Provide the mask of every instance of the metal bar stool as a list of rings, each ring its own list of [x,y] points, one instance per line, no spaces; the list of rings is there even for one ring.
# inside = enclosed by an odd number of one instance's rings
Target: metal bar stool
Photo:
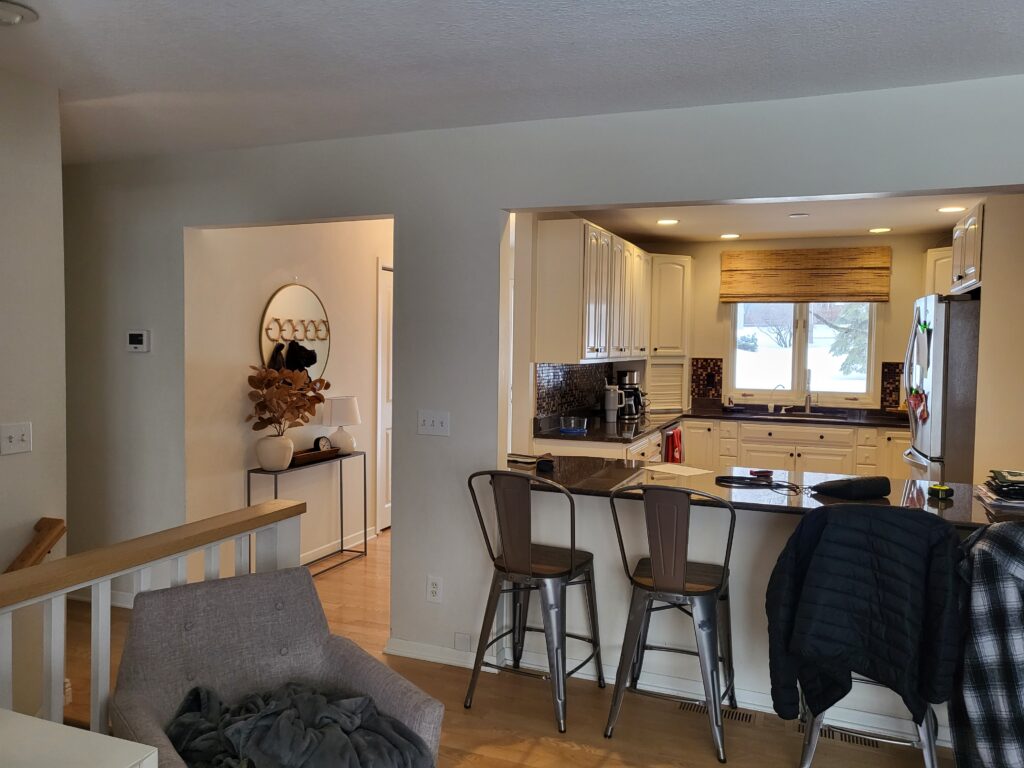
[[[559,732],[566,731],[566,680],[593,659],[595,663],[599,688],[605,687],[601,656],[592,553],[577,549],[575,545],[575,506],[573,497],[563,485],[527,473],[503,470],[487,470],[472,474],[468,481],[470,493],[494,569],[471,678],[464,705],[470,709],[481,666],[506,669],[483,661],[486,650],[507,636],[512,635],[513,651],[513,671],[519,671],[527,631],[544,632],[546,640],[552,700]],[[535,485],[545,486],[564,495],[568,501],[570,546],[566,548],[533,543],[531,492]],[[585,586],[591,633],[590,637],[567,632],[565,611],[567,586]],[[488,477],[493,492],[498,550],[493,546],[479,501],[474,482],[483,477]],[[486,642],[493,627],[500,594],[513,594],[513,627]],[[590,655],[572,670],[566,672],[566,637],[591,643],[593,649]],[[539,590],[542,606],[543,628],[526,626],[530,596],[533,590]],[[512,589],[504,588],[507,581]]]
[[[938,763],[936,746],[938,727],[937,719],[931,706],[929,704],[924,720],[919,724],[914,723],[918,733],[917,740],[892,739],[879,737],[878,735],[830,725],[833,730],[892,744],[917,747],[922,750],[925,768],[938,768]],[[801,693],[801,719],[805,727],[804,739],[800,763],[800,768],[811,768],[824,720],[824,712],[816,714],[810,713]],[[877,681],[855,675],[852,680],[856,683],[887,687]]]
[[[623,566],[632,587],[631,601],[605,736],[611,738],[626,689],[643,694],[637,687],[646,651],[666,651],[698,656],[700,664],[709,719],[718,760],[725,763],[724,734],[721,706],[723,698],[736,708],[728,583],[729,562],[736,520],[735,508],[725,499],[689,489],[652,485],[633,485],[617,489],[611,494],[610,503]],[[701,502],[727,510],[730,519],[722,564],[695,562],[687,559],[692,505]],[[682,611],[693,619],[698,651],[648,644],[647,639],[651,615],[655,612],[674,609]],[[634,492],[642,494],[649,556],[640,558],[631,571],[615,500]],[[723,694],[720,681],[719,662],[724,666],[726,686]],[[659,698],[682,699],[658,694]]]

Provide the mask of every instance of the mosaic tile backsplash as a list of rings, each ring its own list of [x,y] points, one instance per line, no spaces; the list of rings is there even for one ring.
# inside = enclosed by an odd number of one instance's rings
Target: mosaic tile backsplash
[[[538,363],[536,367],[536,417],[541,418],[547,416],[561,415],[581,409],[600,407],[603,390],[607,380],[613,379],[612,364],[552,364]]]
[[[696,398],[712,398],[721,400],[723,389],[723,360],[719,358],[693,358],[691,372],[691,397]]]
[[[904,362],[883,362],[881,372],[881,408],[899,408],[902,394],[901,382],[904,366]]]

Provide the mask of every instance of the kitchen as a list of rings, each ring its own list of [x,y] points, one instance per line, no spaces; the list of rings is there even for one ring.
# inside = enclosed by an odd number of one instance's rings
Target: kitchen
[[[1021,451],[995,449],[1005,437],[975,421],[974,407],[991,404],[978,394],[994,373],[979,361],[979,349],[1000,344],[1001,320],[978,323],[982,258],[993,274],[1012,275],[1024,217],[1024,197],[991,194],[769,203],[554,213],[516,213],[514,282],[532,286],[528,299],[516,292],[510,380],[509,469],[529,469],[513,455],[552,456],[550,468],[538,471],[572,493],[579,525],[575,544],[593,554],[606,665],[619,658],[629,596],[615,541],[622,532],[631,556],[644,553],[639,519],[612,527],[607,498],[622,486],[643,483],[687,487],[730,499],[738,511],[730,571],[736,695],[741,708],[772,711],[764,605],[774,562],[804,514],[830,501],[808,487],[840,476],[885,476],[888,488],[878,502],[927,509],[965,533],[993,519],[972,495],[972,483],[984,481],[995,454],[1010,467],[1022,463]],[[886,737],[908,737],[913,731],[900,700],[887,691],[858,689],[828,713],[831,724]],[[657,653],[644,668],[640,686],[662,694],[703,699],[697,660]],[[534,493],[534,535],[547,543],[565,540],[564,517],[554,494]],[[674,613],[650,626],[650,643],[693,648],[693,624]],[[706,556],[721,549],[722,522],[693,520],[688,550]],[[547,665],[542,638],[527,638],[522,663],[542,670]],[[727,487],[721,475],[748,481],[753,470],[771,474],[774,488]],[[987,317],[1007,318],[1006,286],[996,286]],[[940,330],[961,312],[950,307],[973,307],[974,319],[956,333]],[[582,606],[568,603],[569,631],[584,632],[588,622]],[[929,487],[942,481],[952,489],[953,499],[931,499]],[[945,708],[937,707],[939,743],[949,740]],[[570,644],[571,667],[585,660]],[[942,379],[960,381],[943,391]]]

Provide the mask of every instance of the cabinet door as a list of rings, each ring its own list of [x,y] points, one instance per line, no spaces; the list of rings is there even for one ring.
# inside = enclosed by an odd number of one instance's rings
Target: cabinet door
[[[912,445],[909,431],[899,430],[885,432],[879,448],[879,473],[898,480],[911,479],[911,467],[903,460],[903,454]]]
[[[968,213],[963,221],[964,234],[962,279],[960,285],[960,290],[970,290],[981,283],[981,249],[982,227],[982,206],[980,205]]]
[[[612,238],[610,234],[588,223],[585,234],[584,269],[584,320],[583,324],[584,346],[583,350],[585,359],[605,359],[609,356],[608,349],[608,335],[609,277]]]
[[[806,472],[841,474],[854,474],[855,468],[855,453],[853,448],[826,448],[815,446],[808,447],[796,446],[795,467],[797,471]]]
[[[951,271],[952,271],[950,292],[955,292],[960,289],[963,280],[965,265],[965,237],[966,233],[963,219],[955,225],[953,231],[951,251]]]
[[[683,438],[683,465],[713,470],[718,466],[718,452],[716,444],[716,423],[712,421],[696,421],[687,419],[682,421]]]
[[[680,356],[686,354],[684,311],[685,263],[682,258],[664,257],[656,257],[653,266],[651,341],[652,357]]]
[[[927,251],[926,272],[926,282],[923,295],[937,294],[944,295],[950,294],[953,283],[953,248],[936,248]]]
[[[629,270],[633,253],[633,246],[619,238],[613,237],[611,247],[611,257],[609,277],[609,309],[608,314],[609,338],[609,356],[615,358],[629,357],[630,352],[630,327],[631,323],[629,285],[630,281]]]
[[[651,257],[638,249],[634,256],[635,280],[635,292],[633,306],[633,325],[632,344],[634,357],[648,357],[650,346],[651,291],[652,276]]]
[[[738,465],[749,468],[793,471],[795,458],[795,450],[794,446],[740,443],[739,450]]]

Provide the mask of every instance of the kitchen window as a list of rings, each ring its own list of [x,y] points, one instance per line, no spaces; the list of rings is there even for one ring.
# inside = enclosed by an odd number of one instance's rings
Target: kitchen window
[[[732,394],[735,399],[742,398],[796,402],[807,392],[818,395],[817,401],[824,404],[863,404],[872,400],[872,381],[875,319],[874,304],[867,302],[810,302],[806,303],[735,303],[730,361]]]

